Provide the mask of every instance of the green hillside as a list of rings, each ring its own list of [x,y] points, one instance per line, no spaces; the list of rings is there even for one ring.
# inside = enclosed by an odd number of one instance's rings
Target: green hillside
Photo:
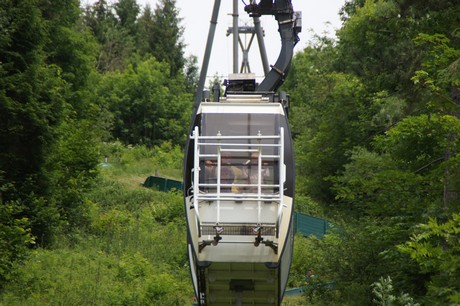
[[[146,178],[157,171],[161,176],[181,180],[182,158],[197,80],[197,57],[184,57],[183,25],[175,0],[158,0],[153,7],[140,7],[135,0],[95,1],[88,4],[75,0],[0,0],[0,305],[191,305],[193,297],[186,253],[186,233],[181,193],[164,193],[140,186]],[[460,305],[460,2],[449,0],[347,0],[339,13],[343,24],[334,38],[317,35],[311,41],[299,43],[283,89],[290,94],[289,118],[295,149],[296,175],[295,211],[330,221],[335,227],[323,238],[296,236],[293,262],[288,288],[306,287],[302,296],[285,299],[285,305]],[[309,269],[314,271],[315,278],[304,279]]]
[[[162,175],[180,179],[177,175],[180,171],[182,156],[178,147],[174,148],[168,145],[150,150],[142,146],[126,148],[115,142],[106,146],[114,155],[107,155],[108,162],[101,165],[100,174],[94,186],[85,196],[87,223],[77,231],[67,235],[59,235],[52,246],[45,248],[38,248],[31,252],[21,266],[17,268],[12,276],[13,280],[6,285],[0,296],[0,305],[158,305],[193,305],[194,295],[190,277],[186,247],[186,228],[183,210],[183,199],[180,191],[166,193],[141,186],[144,179],[156,170]],[[297,253],[293,269],[297,269],[300,274],[293,273],[292,286],[303,286],[302,263],[306,254]],[[300,297],[286,299],[285,305],[298,305]],[[299,236],[295,240],[305,239]],[[305,244],[298,244],[300,249]]]

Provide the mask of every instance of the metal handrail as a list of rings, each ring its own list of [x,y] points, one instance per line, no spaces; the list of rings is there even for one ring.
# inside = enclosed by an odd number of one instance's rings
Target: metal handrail
[[[282,217],[284,189],[285,176],[284,153],[284,131],[282,127],[280,129],[280,135],[232,136],[224,136],[219,133],[215,136],[203,136],[199,135],[199,130],[196,126],[190,139],[194,139],[195,152],[193,174],[194,205],[196,212],[197,224],[200,229],[199,207],[198,203],[204,201],[215,201],[217,206],[217,211],[216,224],[220,224],[220,207],[221,201],[244,201],[257,202],[258,220],[259,223],[261,219],[262,202],[273,202],[278,203],[278,213],[276,225],[277,231],[277,237]],[[275,154],[267,155],[259,154],[258,158],[257,177],[257,184],[245,184],[241,183],[221,184],[221,152],[260,152],[263,147],[267,148],[272,147],[279,148],[279,154]],[[262,184],[262,166],[264,158],[278,159],[279,169],[279,179],[277,184]],[[200,171],[201,173],[200,163],[203,158],[217,158],[217,183],[208,183],[200,182]],[[257,188],[257,192],[229,193],[220,191],[222,187],[226,188],[233,187],[238,187]],[[278,140],[277,144],[257,143],[229,143],[224,141],[226,140]],[[216,147],[217,154],[200,154],[202,147]],[[201,187],[216,187],[216,193],[203,193]],[[268,188],[278,189],[276,193],[267,193],[262,191]],[[206,140],[213,140],[216,142],[206,142]]]
[[[196,166],[199,164],[199,154],[195,154],[194,157],[194,167],[192,170],[193,178],[194,178],[192,183],[194,196],[193,197],[193,206],[195,210],[195,216],[196,220],[198,237],[201,237],[201,233],[200,218],[199,213],[198,200],[197,196],[199,193],[199,167]],[[198,137],[199,133],[198,127],[196,126],[193,132],[193,137]],[[194,148],[194,152],[200,153],[199,152],[198,148],[198,143],[196,142],[195,141]]]
[[[279,202],[280,200],[279,196],[275,197],[240,197],[221,195],[213,194],[209,194],[209,196],[200,196],[197,201],[212,201],[216,200],[231,201],[264,201]]]
[[[244,146],[248,146],[261,147],[280,147],[280,145],[278,144],[257,144],[239,143],[198,143],[198,145],[215,146],[237,146],[235,147]],[[276,139],[274,138],[269,138],[272,139]],[[257,137],[256,139],[258,140]],[[268,137],[267,139],[269,139]]]
[[[238,135],[230,135],[226,136],[222,135],[210,136],[212,135],[209,135],[205,136],[199,136],[199,139],[210,140],[214,139],[218,140],[229,139],[279,139],[280,137],[280,135],[270,135],[266,136],[262,135],[257,135],[253,136],[249,135],[242,135],[244,136]]]

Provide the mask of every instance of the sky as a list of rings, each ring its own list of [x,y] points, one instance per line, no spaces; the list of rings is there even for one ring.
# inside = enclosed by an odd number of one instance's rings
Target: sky
[[[294,51],[300,51],[306,47],[316,33],[322,35],[328,32],[328,36],[334,36],[335,30],[341,27],[339,12],[346,0],[291,0],[295,11],[302,11],[302,31],[299,36],[300,40]],[[179,15],[183,18],[184,38],[186,45],[186,55],[193,54],[198,56],[200,68],[204,55],[214,0],[177,0],[176,4],[179,10]],[[233,0],[222,0],[219,13],[219,17],[215,35],[211,58],[207,75],[212,77],[215,73],[225,78],[233,69],[233,42],[232,35],[226,36],[227,30],[232,24],[233,20],[231,14],[233,10]],[[261,20],[265,33],[265,42],[269,63],[274,64],[278,57],[281,46],[277,23],[273,16],[262,16]],[[255,39],[251,47],[249,61],[251,69],[258,76],[262,76],[263,72],[258,45]],[[244,4],[239,0],[239,15],[240,25],[253,25],[252,21],[244,10]],[[155,8],[156,4],[154,0],[139,0],[138,4],[149,3],[151,7]],[[242,53],[239,53],[239,66],[241,66]],[[250,36],[246,36],[248,42]],[[244,42],[245,37],[241,36]],[[249,0],[244,1],[249,4]]]
[[[303,50],[312,39],[315,34],[333,37],[335,32],[341,26],[339,11],[347,0],[291,0],[295,11],[302,11],[302,31],[299,36],[300,40],[295,48],[295,52]],[[176,5],[179,11],[179,15],[182,19],[182,25],[184,29],[185,56],[194,55],[198,57],[198,64],[201,69],[212,12],[215,0],[176,0]],[[221,0],[219,15],[209,67],[207,74],[209,78],[216,74],[223,78],[227,78],[228,74],[233,72],[233,42],[232,35],[226,36],[227,30],[232,24],[232,18],[233,0]],[[261,22],[265,32],[265,42],[269,64],[275,64],[280,51],[280,38],[277,23],[273,16],[261,16]],[[260,78],[263,73],[257,41],[255,38],[250,50],[249,62],[251,70]],[[252,21],[244,10],[243,1],[239,1],[239,19],[240,25],[253,25]],[[153,11],[159,0],[136,0],[142,8],[148,3]],[[240,67],[242,56],[240,51],[238,68]],[[245,41],[244,34],[241,39]],[[249,42],[249,34],[246,38]],[[244,1],[249,4],[249,0]]]

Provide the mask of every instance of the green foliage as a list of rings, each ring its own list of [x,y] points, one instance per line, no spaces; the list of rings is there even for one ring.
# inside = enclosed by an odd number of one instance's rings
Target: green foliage
[[[364,90],[359,80],[349,75],[338,73],[331,73],[318,78],[314,87],[315,91],[313,96],[306,92],[306,100],[303,100],[304,105],[295,109],[293,120],[294,124],[293,129],[296,136],[297,170],[298,176],[306,178],[304,184],[305,191],[316,200],[328,202],[331,196],[329,190],[330,184],[323,179],[334,174],[346,163],[348,159],[345,153],[360,142],[366,139],[365,125],[367,125],[366,121],[358,121],[363,115],[359,113],[365,109]]]
[[[99,44],[96,68],[101,72],[123,70],[129,62],[130,57],[132,56],[135,49],[134,37],[130,34],[134,26],[131,19],[136,13],[136,6],[131,6],[124,1],[115,3],[115,10],[119,15],[119,20],[115,17],[113,8],[104,0],[95,2],[92,6],[87,5],[83,19],[84,23],[91,31]]]
[[[11,305],[87,304],[110,305],[190,305],[193,292],[189,278],[188,258],[186,252],[186,230],[183,215],[183,199],[180,193],[165,193],[142,187],[139,182],[134,186],[125,180],[135,173],[134,169],[143,169],[140,165],[145,163],[146,158],[157,157],[169,166],[173,165],[178,166],[182,158],[178,147],[173,147],[167,143],[152,150],[143,146],[126,148],[119,143],[103,145],[103,152],[109,156],[109,162],[114,155],[120,158],[119,163],[109,163],[108,167],[103,169],[97,180],[97,186],[88,193],[78,192],[79,197],[83,194],[86,222],[79,225],[79,229],[59,235],[50,249],[39,248],[29,255],[24,265],[16,265],[15,273],[7,275],[15,281],[5,282],[5,289],[0,296],[0,304]],[[28,230],[25,223],[23,232],[16,228],[28,220],[18,220],[11,229],[9,239],[23,239],[26,244]],[[20,249],[16,248],[14,256],[21,257]]]
[[[422,272],[430,275],[430,282],[427,283],[427,290],[426,303],[431,304],[456,304],[460,303],[460,277],[458,271],[460,271],[460,261],[459,257],[460,247],[460,241],[458,237],[460,232],[460,214],[452,214],[452,218],[443,223],[431,218],[428,223],[420,225],[415,234],[411,236],[411,239],[404,244],[399,246],[399,250],[404,253],[409,255],[419,266]]]
[[[1,304],[11,305],[78,304],[159,304],[164,301],[171,304],[183,304],[189,299],[172,295],[188,273],[186,268],[184,223],[180,217],[182,213],[182,198],[177,194],[158,194],[151,190],[135,190],[131,182],[157,169],[179,179],[182,155],[179,145],[185,140],[184,121],[188,121],[188,103],[191,96],[185,93],[186,79],[180,72],[184,61],[160,63],[154,59],[141,61],[151,56],[138,50],[139,26],[139,8],[134,1],[119,1],[112,5],[99,1],[87,8],[83,17],[78,0],[2,1],[0,5],[0,172],[0,268]],[[134,275],[137,281],[145,285],[136,296],[120,281],[108,299],[97,292],[108,292],[110,281],[104,283],[99,273],[104,265],[110,272],[122,253],[133,255],[136,263],[159,261],[159,267],[171,266],[177,273],[165,268],[157,275]],[[101,179],[97,165],[101,161],[100,138],[108,140],[111,127],[121,128],[134,144],[158,145],[153,152],[141,145],[132,150],[116,148],[104,154],[110,158],[110,168],[117,164],[121,170],[100,169],[107,179]],[[97,183],[102,183],[102,190],[118,192],[104,195],[94,192]],[[120,185],[106,182],[118,174],[123,174]],[[93,283],[83,280],[85,275],[95,275]],[[86,240],[99,244],[101,248],[85,245]],[[103,75],[99,72],[125,70],[124,72]],[[177,74],[168,80],[173,63]],[[124,106],[116,102],[125,103],[130,111],[123,117]],[[96,257],[101,264],[95,268],[91,263]],[[71,261],[69,270],[65,269],[67,256]],[[119,205],[120,198],[131,206]],[[133,127],[135,135],[127,132]],[[121,247],[128,240],[127,249]],[[41,248],[50,248],[49,253]],[[140,189],[138,180],[135,187]],[[152,271],[148,264],[145,269]]]
[[[182,40],[183,28],[181,25],[181,20],[178,9],[176,6],[176,0],[160,0],[155,9],[151,20],[152,24],[150,31],[147,35],[151,52],[156,59],[161,62],[165,62],[169,64],[171,77],[178,75],[184,66],[185,61],[183,56],[185,45]]]
[[[113,112],[114,119],[113,136],[126,144],[144,144],[148,146],[158,145],[167,140],[172,141],[173,144],[183,144],[185,140],[186,129],[183,123],[189,119],[188,110],[192,105],[188,103],[190,96],[185,94],[180,88],[184,83],[181,75],[174,79],[169,78],[168,66],[152,58],[139,64],[136,68],[131,66],[122,73],[107,74],[102,80],[98,90],[101,103]]]
[[[325,217],[326,215],[323,210],[323,208],[319,203],[314,201],[311,197],[300,194],[296,194],[296,198],[295,209],[296,212],[302,213],[313,216],[320,217]]]
[[[90,209],[85,198],[85,192],[93,186],[94,179],[97,175],[98,145],[98,136],[97,131],[93,129],[92,122],[87,120],[73,121],[69,121],[61,125],[60,130],[61,136],[52,148],[53,149],[46,166],[52,189],[53,198],[60,213],[60,217],[65,223],[63,230],[71,231],[76,228],[88,226]]]
[[[336,198],[342,205],[342,212],[359,219],[364,216],[373,216],[379,219],[387,219],[390,224],[402,222],[417,222],[429,211],[440,207],[439,194],[427,195],[427,189],[438,188],[439,193],[442,187],[438,182],[432,181],[430,177],[425,177],[419,174],[404,171],[387,155],[380,155],[368,151],[362,148],[356,148],[352,155],[350,163],[346,165],[342,175],[330,179],[335,183],[333,188],[336,192]]]
[[[47,21],[48,42],[44,47],[49,62],[56,64],[61,69],[60,75],[68,84],[71,88],[72,93],[68,95],[67,102],[73,106],[75,110],[81,113],[85,112],[87,102],[84,95],[79,91],[86,89],[89,74],[93,72],[96,61],[98,48],[96,41],[86,27],[81,24],[80,17],[79,0],[52,0],[50,1],[42,1],[40,6],[44,16]]]
[[[32,232],[37,238],[37,242],[47,243],[61,224],[58,201],[55,197],[53,186],[53,179],[46,164],[55,153],[53,150],[61,135],[61,125],[65,123],[72,106],[65,101],[71,97],[72,81],[77,86],[77,80],[71,78],[65,79],[68,66],[59,66],[63,63],[57,60],[60,49],[49,47],[58,41],[52,40],[57,37],[55,29],[63,29],[61,33],[70,34],[67,27],[78,14],[78,3],[72,0],[65,6],[58,5],[43,13],[47,7],[44,2],[42,7],[33,1],[24,1],[17,3],[8,1],[2,3],[0,16],[6,14],[8,17],[2,27],[9,36],[0,49],[2,68],[2,81],[0,92],[0,106],[2,117],[0,126],[2,149],[0,155],[0,171],[3,171],[5,181],[14,186],[3,193],[3,201],[18,203],[20,210],[15,217],[23,217],[29,220]],[[53,49],[54,53],[50,54],[49,49]],[[80,76],[79,82],[86,77]],[[88,51],[83,49],[81,53]]]
[[[110,4],[102,0],[86,8],[82,17],[77,0],[1,1],[0,8],[0,172],[0,280],[2,287],[0,305],[106,304],[188,304],[192,295],[185,251],[186,236],[181,195],[140,188],[140,183],[157,169],[161,175],[181,179],[182,151],[196,77],[195,59],[184,60],[181,22],[174,0],[159,1],[153,13],[148,6],[142,11],[133,0],[120,0]],[[290,113],[296,145],[299,211],[332,218],[340,230],[321,239],[297,237],[290,286],[304,285],[305,269],[313,268],[319,284],[335,282],[335,287],[312,286],[303,298],[317,305],[366,305],[374,302],[381,305],[413,303],[408,294],[428,305],[460,304],[458,280],[459,144],[459,71],[460,43],[459,26],[460,4],[448,0],[408,1],[378,0],[353,0],[346,3],[342,12],[343,27],[337,33],[338,40],[318,37],[304,50],[296,55],[285,89],[291,94],[293,105]],[[96,170],[106,156],[109,164]],[[98,145],[101,138],[107,141],[119,140]]]
[[[373,287],[372,291],[375,297],[373,301],[376,305],[389,306],[397,305],[412,306],[419,306],[420,304],[414,302],[412,298],[408,294],[404,294],[404,293],[397,297],[394,294],[394,288],[392,283],[392,279],[389,277],[385,278],[381,277],[378,282],[373,283],[372,286]]]
[[[125,28],[130,35],[135,36],[138,31],[138,26],[137,19],[140,12],[140,8],[135,0],[121,0],[113,4],[121,27]]]
[[[369,115],[371,122],[371,128],[375,129],[379,132],[389,129],[400,121],[404,117],[405,109],[407,101],[398,96],[393,95],[385,90],[380,92],[375,93],[371,98],[371,104],[369,107]]]
[[[296,55],[284,89],[290,93],[292,102],[291,118],[297,161],[297,197],[301,202],[299,210],[326,217],[341,229],[320,241],[312,239],[296,241],[303,249],[296,253],[306,264],[294,258],[293,273],[297,285],[306,266],[312,266],[317,276],[336,283],[335,290],[310,291],[305,298],[312,304],[368,305],[375,299],[377,304],[412,304],[409,295],[426,304],[440,305],[457,303],[455,289],[447,288],[441,294],[441,284],[459,283],[452,274],[424,270],[418,261],[398,251],[398,246],[409,240],[421,223],[427,223],[431,217],[446,223],[460,210],[458,198],[459,178],[459,72],[460,40],[458,35],[460,6],[453,1],[427,1],[353,0],[347,2],[342,10],[343,27],[337,32],[337,41],[317,37],[306,49]],[[433,274],[446,276],[435,284]],[[446,298],[452,292],[451,301]]]
[[[57,304],[74,305],[78,304],[119,305],[185,305],[190,302],[191,291],[187,282],[180,279],[189,271],[182,271],[175,276],[170,274],[160,265],[155,265],[139,253],[135,253],[119,257],[99,251],[97,248],[92,247],[85,249],[65,249],[51,251],[41,250],[34,253],[27,262],[27,266],[19,270],[16,282],[9,285],[5,294],[1,296],[0,301],[1,305],[42,305]]]
[[[102,143],[100,155],[107,159],[109,165],[116,165],[116,167],[109,167],[102,170],[108,174],[118,175],[122,174],[124,175],[129,174],[135,176],[139,176],[143,179],[158,172],[158,175],[178,180],[181,180],[183,153],[179,146],[174,146],[169,142],[163,142],[160,146],[156,146],[150,149],[143,145],[131,146],[125,147],[118,141],[116,142]]]
[[[401,64],[401,56],[412,57],[412,61],[416,59],[412,42],[406,38],[408,34],[407,20],[400,17],[400,9],[396,1],[379,1],[367,0],[362,6],[357,7],[353,15],[338,32],[340,43],[338,48],[342,61],[346,63],[346,70],[360,77],[365,84],[371,87],[371,90],[379,90],[386,89],[394,91],[408,83],[413,73],[413,67]]]
[[[460,121],[454,116],[424,115],[420,116],[412,116],[405,119],[394,128],[388,131],[385,136],[380,136],[376,138],[376,147],[382,151],[389,153],[400,169],[415,171],[420,171],[444,158],[445,150],[450,147],[452,148],[457,147],[460,143],[458,138],[452,139],[452,135],[458,135],[460,132]]]
[[[443,162],[447,148],[454,152],[458,145],[456,138],[452,139],[451,135],[457,135],[459,120],[451,116],[409,116],[385,134],[376,138],[375,145],[377,152],[372,152],[366,149],[357,147],[352,151],[351,162],[346,164],[341,175],[331,178],[343,218],[349,218],[354,222],[359,222],[356,226],[346,225],[346,231],[354,233],[351,237],[342,233],[343,245],[350,243],[350,238],[367,246],[366,250],[359,249],[358,257],[346,262],[352,265],[359,265],[359,261],[367,262],[366,276],[372,279],[381,275],[389,275],[399,283],[400,289],[409,290],[414,296],[423,295],[423,285],[427,280],[425,271],[421,270],[396,253],[395,245],[407,240],[414,226],[430,215],[446,216],[446,209],[458,212],[458,205],[453,201],[447,203],[442,201],[443,185],[442,180],[453,182],[458,168],[457,155]],[[345,281],[343,273],[337,273],[333,279]],[[370,260],[364,256],[370,252],[379,255]],[[421,284],[414,286],[414,274]],[[387,271],[381,271],[379,266],[387,266]],[[397,302],[393,301],[379,301],[383,304]],[[338,254],[343,254],[343,250],[339,249]],[[364,280],[364,276],[360,276],[360,282]],[[355,287],[359,281],[353,281]],[[451,277],[452,282],[457,282]]]
[[[61,120],[62,110],[64,106],[63,93],[65,86],[59,75],[59,69],[55,66],[45,64],[45,57],[43,53],[43,46],[46,40],[46,35],[44,29],[44,21],[40,17],[40,10],[34,7],[30,9],[31,1],[26,1],[17,6],[9,2],[2,3],[0,15],[10,16],[1,20],[5,23],[2,27],[8,35],[2,43],[0,50],[1,69],[2,81],[0,87],[0,140],[2,147],[0,154],[0,169],[4,171],[5,180],[17,183],[18,192],[22,192],[21,183],[26,179],[39,176],[42,163],[47,154],[47,146],[53,142],[56,136],[54,130]],[[40,191],[47,188],[45,180],[33,190]]]
[[[412,79],[416,87],[424,96],[429,108],[441,113],[455,113],[458,109],[458,87],[460,83],[460,73],[459,66],[460,50],[453,47],[454,43],[443,34],[438,34],[430,35],[421,33],[413,40],[420,48],[425,50],[424,59],[421,69],[416,72]],[[459,40],[457,36],[455,40]]]
[[[24,217],[16,217],[21,211],[20,207],[15,203],[4,203],[0,201],[0,288],[2,288],[6,282],[12,278],[11,272],[16,264],[20,264],[26,257],[28,253],[27,247],[35,243],[34,238],[31,234],[28,219]],[[2,186],[2,192],[6,187]]]
[[[185,91],[189,93],[195,93],[197,89],[199,78],[199,73],[198,60],[197,56],[191,55],[185,59],[184,71],[185,77]]]
[[[405,231],[403,224],[387,226],[385,222],[375,222],[371,217],[352,224],[340,224],[335,232],[331,232],[320,241],[314,237],[296,237],[293,262],[292,262],[290,286],[296,286],[305,285],[305,273],[307,269],[313,269],[315,277],[313,283],[309,282],[305,295],[305,302],[315,305],[361,305],[368,304],[372,301],[373,295],[371,285],[383,275],[392,275],[399,287],[397,291],[407,291],[419,287],[423,279],[418,276],[411,278],[406,274],[414,270],[414,266],[392,246],[395,240],[404,241],[401,237]]]

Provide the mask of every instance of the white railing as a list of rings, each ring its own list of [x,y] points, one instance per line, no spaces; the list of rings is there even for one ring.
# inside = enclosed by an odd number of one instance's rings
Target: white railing
[[[277,221],[276,228],[280,223],[282,216],[285,177],[284,150],[284,131],[281,126],[279,135],[259,135],[236,136],[224,136],[219,133],[215,136],[205,136],[199,135],[199,130],[196,126],[191,137],[194,141],[194,166],[192,170],[193,184],[193,206],[196,212],[198,230],[200,233],[200,220],[199,203],[203,201],[215,204],[217,209],[216,221],[215,225],[219,225],[221,220],[221,211],[220,207],[222,201],[235,201],[235,205],[242,202],[253,202],[257,204],[257,220],[254,220],[254,224],[261,224],[261,214],[263,207],[262,203],[272,202],[278,204]],[[257,179],[256,183],[251,181],[248,176],[248,183],[231,183],[223,182],[221,177],[223,167],[244,167],[244,165],[235,165],[230,163],[222,165],[222,155],[235,154],[240,157],[246,153],[251,154],[256,152],[258,157],[257,164]],[[214,165],[216,170],[216,182],[212,183],[204,181],[203,169],[199,166],[210,160],[217,161]],[[266,161],[271,161],[273,165],[277,164],[278,168],[271,184],[264,183],[263,168]],[[232,192],[230,188],[245,189],[245,192]],[[268,150],[275,152],[275,154],[262,154]],[[264,143],[263,141],[271,141],[274,143]]]

